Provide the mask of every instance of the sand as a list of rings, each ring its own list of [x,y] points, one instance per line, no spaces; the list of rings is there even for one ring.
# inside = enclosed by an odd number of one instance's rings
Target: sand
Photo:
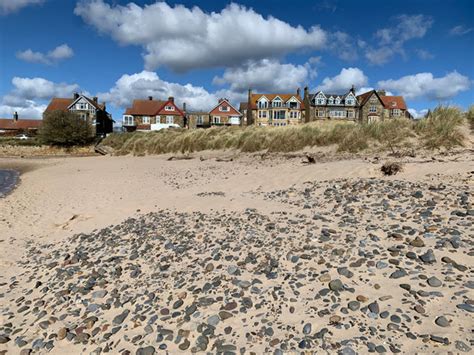
[[[145,157],[80,157],[37,159],[12,159],[0,158],[0,167],[18,167],[23,169],[20,185],[11,193],[0,201],[0,285],[0,292],[4,294],[11,278],[23,272],[27,249],[35,245],[58,245],[76,233],[86,233],[120,223],[130,217],[139,218],[149,213],[164,210],[177,213],[189,213],[198,212],[211,215],[219,212],[240,215],[247,209],[256,209],[260,214],[268,216],[283,211],[298,213],[302,207],[282,202],[277,199],[264,199],[265,194],[273,191],[304,188],[308,182],[316,183],[340,179],[365,179],[374,178],[386,181],[403,181],[413,183],[445,183],[472,191],[474,182],[473,176],[474,162],[472,151],[464,150],[456,154],[403,158],[403,171],[395,176],[385,177],[380,171],[381,163],[391,159],[369,157],[329,161],[319,161],[315,164],[302,164],[302,158],[288,158],[281,156],[262,159],[257,155],[237,155],[233,152],[218,153],[204,152],[194,155],[194,159],[168,161],[169,155]],[[96,346],[76,345],[57,341],[51,353],[75,353],[92,351]],[[384,287],[387,282],[386,278],[376,276],[383,291],[367,290],[368,296],[375,299],[388,293],[401,300],[401,289],[388,292]],[[444,330],[453,340],[459,335],[459,328],[472,329],[472,318],[467,316],[455,320],[456,331]],[[453,344],[445,348],[440,348],[437,343],[430,342],[423,348],[433,352],[456,351]],[[18,353],[20,349],[11,342],[0,344],[0,352],[7,349],[9,353]],[[2,309],[8,307],[11,300],[20,295],[10,291],[7,298],[0,298]],[[462,264],[471,272],[474,265],[474,258],[463,256]],[[352,330],[335,332],[333,342],[351,334]],[[435,327],[413,325],[413,330],[428,333]],[[442,278],[442,268],[436,268],[433,275]],[[215,157],[224,157],[233,161],[216,161]],[[431,310],[435,313],[443,308],[440,304]],[[261,346],[255,346],[257,352],[267,350]],[[0,321],[0,325],[9,321],[3,317]],[[467,290],[471,298],[473,290]],[[171,352],[181,351],[175,347]],[[46,255],[49,250],[40,250]]]

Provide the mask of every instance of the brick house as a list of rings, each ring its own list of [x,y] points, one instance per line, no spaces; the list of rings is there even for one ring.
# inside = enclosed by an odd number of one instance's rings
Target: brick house
[[[240,125],[242,114],[241,112],[231,105],[227,98],[220,98],[218,104],[214,108],[210,110],[209,114],[210,124],[212,126],[222,125],[231,126],[236,126]]]
[[[357,96],[360,106],[359,111],[359,118],[361,122],[366,123],[381,121],[394,118],[412,118],[411,114],[408,112],[406,104],[402,96],[386,96],[386,92],[383,90],[372,90]]]
[[[300,96],[300,91],[299,88],[295,94],[253,94],[251,89],[248,94],[247,115],[247,125],[268,126],[280,126],[295,125],[304,122],[305,111],[303,101]]]
[[[359,105],[355,93],[355,88],[353,87],[347,92],[344,94],[336,94],[324,93],[323,91],[319,91],[314,94],[310,94],[307,87],[304,88],[304,101],[306,113],[305,116],[305,122],[311,122],[317,120],[333,119],[340,120],[349,120],[354,121],[358,120],[359,110]]]
[[[205,111],[189,111],[188,113],[187,111],[187,116],[188,128],[192,129],[199,128],[206,128],[210,127],[209,112]]]
[[[42,124],[42,120],[38,119],[29,119],[19,118],[18,113],[14,111],[13,118],[9,119],[5,118],[0,118],[0,135],[12,136],[13,135],[20,134],[35,135]]]
[[[145,100],[134,100],[131,107],[127,108],[123,116],[122,124],[126,131],[131,131],[140,130],[145,131],[156,130],[162,128],[162,125],[176,125],[176,127],[185,127],[187,123],[185,114],[186,106],[187,105],[183,104],[183,109],[179,108],[175,103],[173,97],[169,97],[167,101],[155,100],[150,96]]]
[[[94,134],[98,136],[102,136],[113,131],[113,124],[114,122],[111,115],[106,110],[106,103],[99,103],[97,97],[90,98],[75,92],[72,98],[52,98],[49,104],[43,114],[43,119],[49,114],[55,111],[66,111],[74,113],[91,123],[94,129]]]

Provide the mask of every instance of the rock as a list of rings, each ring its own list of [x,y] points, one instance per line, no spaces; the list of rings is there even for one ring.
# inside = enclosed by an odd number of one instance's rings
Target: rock
[[[408,275],[406,271],[403,269],[398,269],[390,275],[390,278],[393,279],[397,279]]]
[[[353,311],[357,311],[360,307],[360,303],[357,301],[350,301],[348,304],[348,308]]]
[[[369,300],[368,297],[367,297],[363,295],[358,295],[356,298],[357,301],[364,303],[368,301]]]
[[[369,308],[370,312],[377,314],[380,312],[379,306],[377,302],[374,302],[368,305],[368,310]]]
[[[130,312],[129,310],[124,310],[123,312],[115,317],[114,316],[113,323],[115,325],[121,325],[124,321]]]
[[[417,247],[424,247],[425,245],[424,241],[419,237],[418,236],[416,237],[412,241],[411,240],[409,244],[412,246]]]
[[[343,290],[344,287],[342,282],[338,279],[336,279],[329,282],[329,288],[333,291],[339,291]]]
[[[57,338],[58,340],[62,340],[66,337],[67,333],[67,328],[63,327],[59,329],[57,333]]]
[[[427,283],[432,287],[439,287],[443,284],[442,283],[437,277],[433,276],[427,279]]]
[[[0,335],[0,344],[4,344],[10,341],[11,340],[8,336],[4,335]]]
[[[474,306],[470,304],[464,303],[465,304],[460,304],[456,306],[458,308],[462,310],[464,310],[468,312],[473,313],[474,311]]]
[[[435,255],[434,254],[432,250],[433,249],[429,249],[426,253],[419,256],[420,259],[425,263],[435,263],[436,261]]]
[[[421,314],[424,314],[426,312],[424,308],[420,305],[416,305],[414,308],[415,311]]]
[[[219,323],[220,319],[218,315],[214,315],[212,316],[207,319],[207,323],[210,325],[215,326]]]
[[[462,341],[458,340],[456,340],[455,343],[455,348],[460,351],[465,352],[471,352],[472,349]]]
[[[449,344],[449,339],[445,337],[444,338],[439,336],[434,335],[430,335],[430,339],[433,341],[447,345]]]
[[[143,348],[138,348],[136,352],[136,355],[154,355],[156,352],[155,348],[152,346],[148,346]]]
[[[177,347],[181,350],[184,351],[188,349],[190,345],[190,343],[188,339],[184,339],[184,341]]]
[[[102,298],[106,296],[108,292],[105,290],[99,290],[92,293],[92,298]]]
[[[311,333],[312,327],[311,323],[306,323],[303,328],[303,334],[307,335]]]
[[[436,318],[435,322],[438,326],[443,327],[448,327],[450,326],[450,322],[448,321],[446,317],[442,316],[440,316]]]
[[[330,323],[333,324],[337,324],[341,322],[342,318],[340,316],[336,315],[332,315],[329,319]]]

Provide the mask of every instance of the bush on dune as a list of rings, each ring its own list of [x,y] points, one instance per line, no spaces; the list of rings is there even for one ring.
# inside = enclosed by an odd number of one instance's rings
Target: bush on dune
[[[336,145],[338,151],[355,153],[372,148],[397,154],[404,148],[424,147],[428,149],[451,148],[463,145],[464,137],[460,129],[464,121],[463,115],[458,108],[446,106],[436,108],[429,117],[418,121],[414,121],[406,119],[393,119],[375,123],[365,124],[355,124],[350,122],[332,121],[316,122],[297,126],[277,127],[214,127],[207,129],[187,130],[183,129],[144,133],[144,132],[113,134],[107,137],[102,144],[113,147],[118,155],[131,154],[138,155],[172,153],[184,153],[208,150],[235,149],[245,152],[256,152],[266,150],[272,152],[289,152],[301,150],[307,147]],[[472,107],[465,117],[474,117],[474,111]]]

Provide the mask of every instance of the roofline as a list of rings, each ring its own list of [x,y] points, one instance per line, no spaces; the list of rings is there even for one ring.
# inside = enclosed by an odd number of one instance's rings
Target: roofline
[[[215,109],[224,101],[228,103],[232,108],[240,114],[242,115],[243,114],[239,111],[241,110],[236,109],[229,101],[230,100],[228,100],[224,98],[225,99],[221,99],[223,100],[221,101],[208,112],[209,114]]]

